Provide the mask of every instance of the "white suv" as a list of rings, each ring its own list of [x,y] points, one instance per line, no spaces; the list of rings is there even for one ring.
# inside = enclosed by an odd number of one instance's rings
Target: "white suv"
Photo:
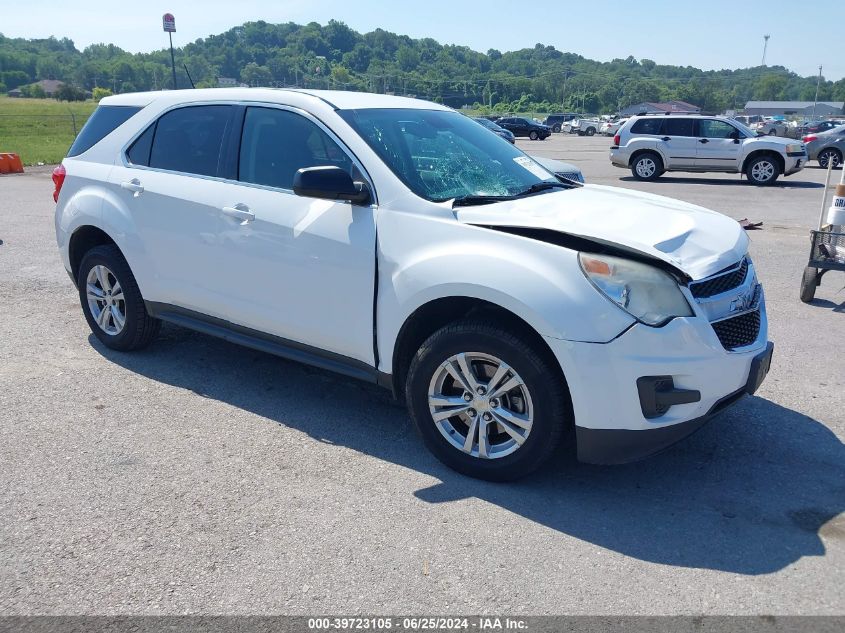
[[[634,178],[641,180],[655,180],[668,171],[741,173],[746,175],[749,183],[757,185],[772,185],[781,174],[786,176],[796,173],[804,167],[807,161],[806,149],[802,143],[790,139],[759,135],[735,120],[722,117],[672,115],[646,116],[633,116],[616,134],[610,152],[610,160],[614,166],[631,169]]]
[[[56,234],[64,265],[77,286],[84,314],[94,335],[112,350],[129,351],[151,343],[163,320],[381,385],[405,401],[425,444],[447,465],[473,476],[497,480],[523,476],[552,455],[565,437],[585,462],[613,463],[647,456],[684,437],[763,380],[771,359],[763,294],[747,252],[748,237],[734,220],[699,207],[642,193],[559,180],[518,149],[457,112],[430,102],[360,93],[257,89],[223,89],[132,94],[104,98],[55,173]]]

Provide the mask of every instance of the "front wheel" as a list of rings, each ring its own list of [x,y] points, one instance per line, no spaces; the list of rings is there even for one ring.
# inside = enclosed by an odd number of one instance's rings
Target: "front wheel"
[[[535,131],[531,131],[529,134],[530,141],[531,140],[537,140],[539,136],[537,132]]]
[[[595,135],[596,131],[595,128],[591,127],[586,130],[586,134],[587,136],[591,136]]]
[[[646,152],[636,157],[631,167],[632,174],[635,179],[643,181],[652,181],[657,179],[663,172],[663,166],[662,161],[657,154],[650,152]]]
[[[556,133],[560,133],[561,131],[561,126],[559,125],[555,125],[554,127],[553,125],[552,131]]]
[[[148,314],[138,286],[129,266],[119,249],[114,245],[101,245],[93,248],[85,254],[80,264],[77,281],[83,312],[93,334],[107,347],[121,351],[128,351],[145,347],[154,339],[160,330],[161,322]]]
[[[775,160],[769,156],[761,156],[750,161],[746,168],[746,175],[750,183],[759,186],[766,186],[774,184],[778,178],[780,170]]]
[[[818,155],[817,159],[820,167],[827,169],[832,160],[832,168],[838,168],[842,163],[842,155],[834,148],[829,148],[821,151]]]
[[[424,342],[412,361],[406,385],[406,396],[411,416],[425,444],[436,457],[451,468],[468,476],[495,481],[513,480],[525,476],[539,467],[554,453],[571,421],[566,404],[565,387],[559,372],[530,339],[516,334],[496,323],[484,320],[464,320],[445,326]]]

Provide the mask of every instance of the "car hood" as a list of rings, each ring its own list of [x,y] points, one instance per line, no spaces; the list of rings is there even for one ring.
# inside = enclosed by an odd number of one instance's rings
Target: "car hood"
[[[573,164],[558,160],[540,156],[528,155],[535,161],[548,170],[554,173],[567,172],[567,173],[576,172],[581,172],[580,168],[579,168]]]
[[[792,144],[796,144],[801,142],[800,139],[794,139],[786,137],[780,137],[772,135],[762,135],[764,136],[753,137],[746,142],[766,143],[785,146]]]
[[[464,223],[483,226],[549,230],[605,244],[616,245],[668,263],[694,280],[710,276],[739,261],[748,251],[748,237],[736,221],[721,214],[701,207],[665,197],[619,188],[595,185],[586,185],[575,189],[563,190],[480,206],[462,207],[455,210],[457,219]]]

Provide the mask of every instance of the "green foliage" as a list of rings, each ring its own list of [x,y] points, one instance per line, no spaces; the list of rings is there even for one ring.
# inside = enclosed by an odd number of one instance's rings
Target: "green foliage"
[[[91,96],[95,102],[99,102],[102,98],[113,95],[112,91],[106,88],[98,87],[94,88]]]
[[[84,90],[69,83],[63,83],[58,88],[53,95],[56,100],[63,101],[85,101],[86,97],[86,94]]]
[[[196,86],[216,86],[218,77],[234,78],[249,85],[325,87],[410,94],[455,106],[477,103],[495,111],[585,110],[600,113],[612,112],[637,102],[679,99],[691,102],[709,112],[741,108],[748,99],[813,100],[817,78],[800,76],[782,67],[758,67],[735,70],[705,71],[690,67],[669,66],[630,57],[600,63],[544,45],[505,53],[491,48],[484,54],[463,46],[443,45],[430,38],[416,39],[379,29],[363,35],[332,19],[325,27],[313,22],[308,24],[251,22],[188,44],[176,50],[177,86],[189,86],[182,64],[186,65]],[[102,85],[116,92],[172,88],[169,50],[133,55],[112,44],[92,45],[79,52],[70,39],[17,39],[0,36],[0,80],[9,90],[45,78],[54,78],[90,90]],[[845,80],[822,82],[819,93],[820,100],[845,100]]]

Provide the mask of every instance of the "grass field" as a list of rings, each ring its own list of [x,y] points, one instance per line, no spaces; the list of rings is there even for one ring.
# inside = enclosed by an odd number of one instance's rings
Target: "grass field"
[[[67,103],[48,99],[29,99],[0,96],[0,152],[14,152],[20,155],[25,166],[40,163],[55,164],[61,161],[75,137],[74,120],[78,131],[96,107],[96,103],[92,101]]]

